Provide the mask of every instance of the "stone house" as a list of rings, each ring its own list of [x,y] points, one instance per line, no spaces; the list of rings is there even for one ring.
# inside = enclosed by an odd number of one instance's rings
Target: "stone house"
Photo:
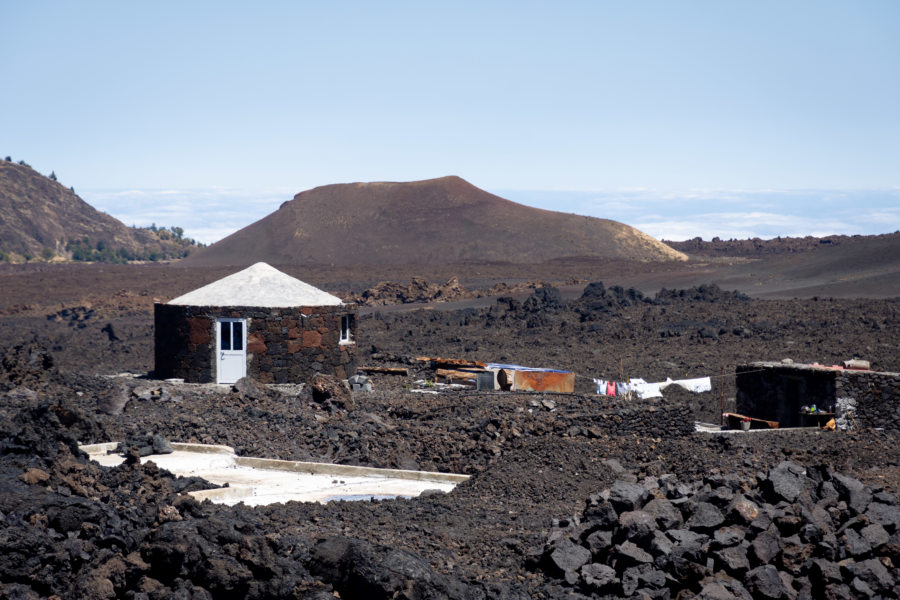
[[[835,416],[839,427],[846,421],[851,421],[850,426],[881,428],[892,431],[900,431],[900,373],[834,366],[771,362],[757,362],[736,367],[736,412],[761,419],[778,421],[781,427],[799,427],[821,424],[801,411],[801,407],[814,405],[826,413],[823,417]]]
[[[315,373],[332,374],[344,380],[355,373],[358,307],[290,276],[264,263],[257,264],[167,302],[155,304],[155,377],[160,378],[180,378],[188,382],[233,383],[245,375],[266,384],[304,382]]]

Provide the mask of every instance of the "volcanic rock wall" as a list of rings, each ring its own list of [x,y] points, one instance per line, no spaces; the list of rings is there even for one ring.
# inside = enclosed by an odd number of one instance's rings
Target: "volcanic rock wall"
[[[900,373],[873,372],[844,370],[838,373],[835,382],[835,392],[838,399],[847,398],[855,400],[855,418],[862,426],[881,427],[889,431],[900,431]]]
[[[592,424],[616,435],[638,435],[654,437],[679,437],[693,434],[695,430],[695,419],[693,407],[685,401],[668,402],[655,399],[643,400],[627,400],[603,396],[604,408],[599,414],[592,415],[591,420]]]
[[[351,340],[356,339],[357,305],[285,308],[183,306],[156,303],[155,308],[155,377],[160,378],[182,378],[187,382],[215,382],[216,322],[218,318],[247,318],[247,375],[263,383],[284,383],[305,381],[314,373],[331,374],[343,379],[355,373],[356,359],[356,343],[340,343],[341,317],[351,315]]]

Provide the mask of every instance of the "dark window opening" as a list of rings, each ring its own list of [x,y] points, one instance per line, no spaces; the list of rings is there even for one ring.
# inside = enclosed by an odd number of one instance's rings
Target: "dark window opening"
[[[238,351],[243,350],[243,323],[239,321],[233,323],[233,338],[232,349]]]
[[[224,321],[220,323],[220,346],[221,350],[231,350],[231,322]]]

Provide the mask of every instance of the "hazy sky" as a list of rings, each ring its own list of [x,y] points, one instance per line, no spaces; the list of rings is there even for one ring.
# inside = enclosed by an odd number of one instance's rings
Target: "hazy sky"
[[[616,219],[669,239],[884,232],[900,227],[900,1],[816,1],[426,2],[16,2],[0,0],[0,152],[57,176],[89,202],[130,224],[182,225],[192,236],[212,241],[271,212],[299,191],[328,183],[380,180],[404,181],[456,174],[489,191],[534,206]]]

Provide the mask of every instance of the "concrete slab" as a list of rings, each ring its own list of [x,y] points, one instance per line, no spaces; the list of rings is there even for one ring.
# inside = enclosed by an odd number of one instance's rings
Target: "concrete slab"
[[[190,492],[199,500],[208,499],[213,502],[232,505],[242,502],[250,506],[298,501],[323,503],[338,500],[362,500],[417,496],[426,490],[452,491],[457,484],[469,478],[465,475],[388,469],[382,469],[297,461],[286,461],[236,456],[230,447],[172,443],[174,453],[142,457],[142,463],[150,462],[177,475],[201,477],[218,485],[229,484],[227,488]],[[103,466],[115,466],[125,461],[123,456],[106,453],[117,447],[115,442],[80,447]]]

